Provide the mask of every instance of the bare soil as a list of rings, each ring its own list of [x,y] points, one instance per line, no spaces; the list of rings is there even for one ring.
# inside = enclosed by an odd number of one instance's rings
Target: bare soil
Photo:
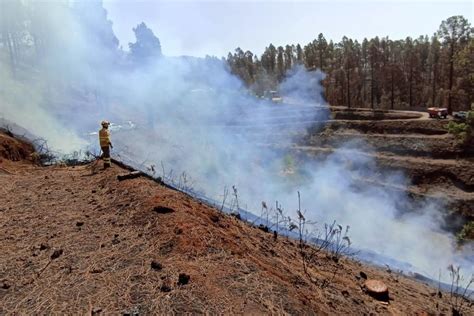
[[[0,128],[0,160],[7,159],[13,161],[18,161],[30,159],[31,154],[35,151],[33,146],[29,143],[23,140],[18,139],[13,137],[14,136],[10,131],[6,130]]]
[[[392,271],[372,267],[344,258],[336,264],[323,253],[309,270],[314,282],[304,274],[296,241],[279,236],[275,241],[272,235],[207,206],[182,193],[167,188],[145,177],[122,181],[117,181],[117,175],[127,172],[116,165],[103,171],[99,162],[73,167],[58,166],[38,167],[25,160],[15,162],[3,158],[0,167],[6,172],[0,173],[0,315],[45,314],[172,314],[195,313],[230,314],[360,315],[364,314],[403,315],[450,314],[449,293],[438,294],[436,289]],[[364,278],[382,280],[388,286],[390,301],[381,303],[363,290]],[[474,314],[472,306],[465,314]]]

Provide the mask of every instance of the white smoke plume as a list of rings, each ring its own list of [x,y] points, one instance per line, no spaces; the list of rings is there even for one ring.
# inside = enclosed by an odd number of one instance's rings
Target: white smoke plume
[[[79,21],[69,5],[53,2],[34,8],[44,11],[36,22],[47,30],[49,42],[41,52],[41,62],[38,67],[21,69],[15,73],[10,69],[5,54],[0,58],[0,115],[47,139],[52,147],[64,153],[87,148],[98,149],[96,132],[100,120],[107,119],[117,124],[134,128],[113,130],[114,155],[145,169],[153,164],[159,176],[163,165],[166,174],[180,175],[183,171],[192,179],[193,190],[216,200],[222,199],[222,189],[234,186],[238,189],[240,207],[259,213],[261,201],[273,202],[277,200],[293,215],[296,208],[297,191],[301,191],[303,206],[308,217],[322,223],[337,222],[351,227],[350,234],[354,245],[409,264],[416,270],[434,278],[451,263],[463,266],[467,273],[473,272],[473,249],[457,250],[453,235],[442,230],[441,212],[445,212],[444,206],[426,202],[410,213],[399,207],[413,203],[404,191],[408,179],[399,173],[386,175],[384,181],[402,188],[398,193],[357,179],[361,176],[380,173],[375,161],[367,156],[353,154],[350,144],[323,158],[300,156],[274,145],[292,145],[294,136],[329,118],[329,110],[322,97],[321,81],[324,76],[320,71],[308,72],[301,67],[294,68],[279,88],[284,97],[296,101],[292,106],[276,104],[250,95],[240,81],[230,73],[223,62],[217,58],[167,57],[157,58],[139,66],[131,63],[123,52],[111,50],[93,30],[101,30],[102,25],[95,25],[93,18],[87,25]]]

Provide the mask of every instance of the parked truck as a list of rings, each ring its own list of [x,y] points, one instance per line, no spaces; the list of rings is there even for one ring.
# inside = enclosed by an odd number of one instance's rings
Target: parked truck
[[[442,118],[446,119],[448,114],[447,108],[446,108],[431,107],[427,109],[429,114],[429,117],[432,118]]]
[[[465,121],[466,120],[468,116],[468,112],[466,111],[456,111],[458,112],[453,112],[453,116],[456,120],[457,119]]]

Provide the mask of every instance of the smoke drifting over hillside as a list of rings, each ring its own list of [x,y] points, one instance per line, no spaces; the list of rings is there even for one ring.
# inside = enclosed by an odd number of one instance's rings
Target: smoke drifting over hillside
[[[195,190],[217,200],[221,199],[224,188],[237,187],[240,207],[259,213],[261,201],[273,202],[277,199],[292,216],[297,204],[297,191],[301,191],[303,206],[308,217],[322,223],[336,221],[351,226],[350,235],[354,246],[371,250],[413,265],[416,269],[433,277],[451,263],[462,264],[465,270],[472,269],[472,252],[462,253],[456,250],[453,236],[441,230],[440,212],[443,206],[426,203],[416,208],[416,212],[408,213],[399,207],[411,203],[406,193],[390,194],[382,187],[355,180],[360,172],[378,173],[375,162],[370,159],[347,153],[350,144],[323,159],[313,160],[293,156],[283,151],[271,149],[270,144],[291,144],[293,134],[328,118],[329,113],[321,94],[322,72],[308,72],[302,68],[295,67],[280,87],[286,97],[306,105],[280,106],[247,94],[240,81],[228,72],[224,63],[214,58],[160,58],[133,64],[123,53],[104,44],[103,33],[91,33],[91,30],[102,30],[104,25],[96,25],[93,18],[86,24],[66,6],[55,4],[44,4],[45,15],[39,15],[37,23],[47,29],[49,45],[43,45],[37,66],[17,65],[16,70],[12,70],[4,53],[1,60],[0,115],[29,129],[33,133],[45,138],[53,148],[64,153],[87,148],[97,148],[97,135],[89,135],[98,129],[100,120],[105,119],[126,126],[130,120],[136,128],[113,131],[114,155],[132,162],[144,169],[154,164],[158,176],[163,165],[166,174],[187,172]],[[386,182],[404,187],[407,181],[400,173],[387,176]]]

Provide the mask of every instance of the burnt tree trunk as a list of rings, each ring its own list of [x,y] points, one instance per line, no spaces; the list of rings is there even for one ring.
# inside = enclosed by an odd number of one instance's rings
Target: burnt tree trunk
[[[436,86],[437,68],[435,63],[433,66],[433,70],[432,87],[432,106],[437,106],[435,105],[436,95]]]
[[[362,97],[361,95],[362,103],[362,107],[365,107],[366,105],[366,82],[365,73],[366,72],[362,71],[362,93],[361,91]]]
[[[410,109],[413,105],[412,102],[413,104],[412,86],[413,78],[413,71],[412,66],[410,66],[409,83],[409,105]]]
[[[323,52],[320,50],[319,54],[320,70],[323,71]]]
[[[453,38],[451,44],[450,59],[450,63],[449,78],[449,82],[448,101],[448,114],[452,115],[452,88],[453,84],[454,66],[454,49],[455,43],[454,45],[454,40]]]
[[[341,105],[343,106],[345,103],[345,84],[344,80],[345,78],[343,74],[341,74],[340,77],[340,95],[341,99],[340,104]]]
[[[371,108],[374,109],[374,66],[372,62],[371,65]]]
[[[13,45],[11,41],[11,37],[7,30],[5,33],[4,31],[4,37],[6,40],[7,45],[9,53],[10,59],[10,64],[12,71],[14,77],[16,73],[16,61],[14,49]]]
[[[391,108],[393,111],[394,107],[394,73],[393,64],[391,67]]]
[[[352,107],[351,106],[351,102],[350,85],[350,68],[348,68],[346,73],[347,75],[347,100],[348,108]]]

